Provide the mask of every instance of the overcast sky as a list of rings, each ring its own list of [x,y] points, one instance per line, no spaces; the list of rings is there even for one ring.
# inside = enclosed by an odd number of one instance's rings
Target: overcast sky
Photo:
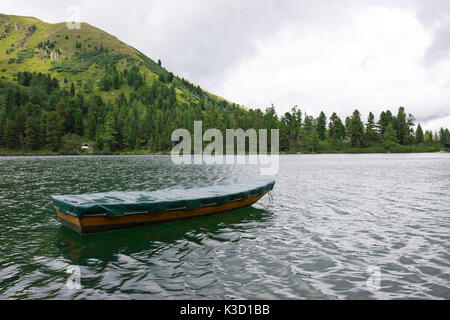
[[[139,0],[117,1],[97,0],[65,1],[61,0],[39,1],[16,0],[0,2],[0,13],[34,16],[48,22],[58,22],[72,20],[68,8],[73,4],[80,8],[82,21],[97,26],[136,48],[155,60],[161,59],[167,69],[198,84],[209,91],[246,106],[265,108],[273,103],[280,115],[296,105],[316,117],[322,109],[329,116],[334,110],[343,118],[358,107],[365,119],[371,110],[377,118],[382,109],[390,108],[395,114],[399,106],[414,114],[424,127],[435,130],[442,126],[450,127],[450,0],[440,0],[316,1],[284,0]]]

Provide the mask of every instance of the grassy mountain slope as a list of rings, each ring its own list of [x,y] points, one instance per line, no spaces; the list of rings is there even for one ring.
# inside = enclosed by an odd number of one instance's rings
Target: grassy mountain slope
[[[105,64],[114,61],[119,71],[132,66],[138,66],[145,75],[145,81],[150,86],[155,79],[162,77],[168,77],[170,73],[151,59],[107,33],[86,23],[81,23],[81,29],[69,29],[66,23],[50,24],[35,18],[0,14],[0,76],[5,80],[14,80],[16,73],[23,71],[49,73],[60,81],[62,85],[69,87],[72,82],[79,88],[86,86],[90,87],[105,100],[112,99],[121,91],[127,94],[132,89],[125,85],[119,89],[106,92],[100,90],[97,84],[105,74]],[[221,98],[213,95],[182,79],[175,77],[171,84],[175,87],[178,99],[184,102],[197,101],[199,97],[198,91],[205,95],[215,99],[224,100]],[[68,81],[63,83],[64,78]]]

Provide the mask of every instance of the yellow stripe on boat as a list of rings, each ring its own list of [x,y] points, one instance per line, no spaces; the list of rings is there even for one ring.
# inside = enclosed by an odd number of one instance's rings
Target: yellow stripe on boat
[[[138,203],[138,199],[144,199],[142,192],[133,192],[124,197],[124,193],[116,193],[70,196],[53,196],[57,213],[63,225],[81,234],[91,233],[153,224],[229,211],[250,206],[258,201],[266,194],[272,190],[275,183],[273,180],[259,180],[258,182],[217,187],[181,188],[172,188],[160,191],[144,193],[148,202]],[[126,212],[137,207],[142,208],[148,208],[148,212],[128,213]],[[176,205],[181,203],[186,205],[182,208],[169,209],[171,204]],[[196,195],[202,195],[199,199],[192,198],[191,190]],[[136,201],[132,200],[139,194]],[[160,198],[164,194],[167,198]],[[147,199],[153,199],[152,203]],[[247,186],[248,190],[242,187]]]

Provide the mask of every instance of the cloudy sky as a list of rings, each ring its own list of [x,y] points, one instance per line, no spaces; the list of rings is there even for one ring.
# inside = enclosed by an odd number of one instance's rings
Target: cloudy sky
[[[74,5],[80,9],[81,19],[110,33],[156,60],[160,58],[167,69],[196,83],[210,91],[245,106],[265,108],[273,103],[280,115],[296,105],[316,117],[322,109],[328,116],[334,111],[344,118],[357,107],[366,118],[370,110],[377,116],[388,107],[395,112],[402,105],[426,128],[435,130],[442,126],[450,127],[450,0],[354,0],[301,1],[297,0],[137,0],[120,1],[92,0],[54,1],[15,0],[0,2],[0,13],[34,16],[48,22],[71,21],[70,7]]]

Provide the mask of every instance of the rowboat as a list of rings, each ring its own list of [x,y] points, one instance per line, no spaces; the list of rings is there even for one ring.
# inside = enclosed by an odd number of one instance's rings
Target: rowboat
[[[204,186],[196,186],[186,187],[178,186],[156,191],[114,192],[77,195],[58,195],[52,196],[52,201],[62,225],[82,234],[93,233],[140,226],[230,211],[250,206],[258,201],[273,189],[276,180],[266,178],[262,178],[251,181],[226,185]]]

